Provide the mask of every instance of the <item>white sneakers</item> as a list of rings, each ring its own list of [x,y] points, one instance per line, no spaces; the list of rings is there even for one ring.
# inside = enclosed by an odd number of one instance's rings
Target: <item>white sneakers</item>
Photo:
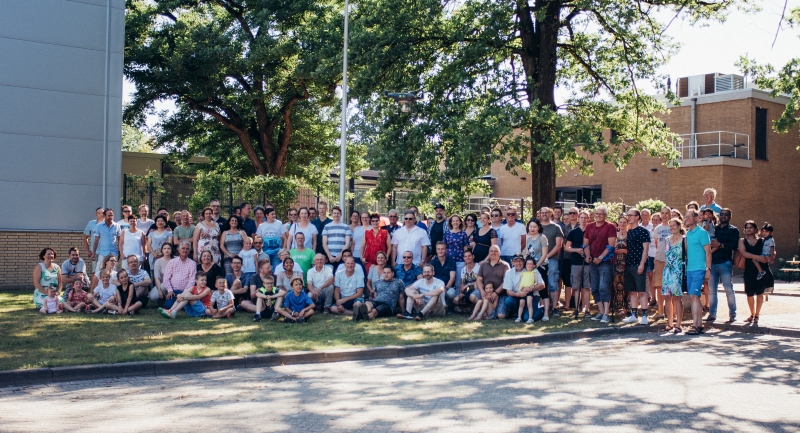
[[[643,325],[648,325],[648,317],[645,315],[643,315],[640,321],[640,324]]]
[[[634,323],[637,321],[637,317],[633,315],[629,315],[622,320],[623,323],[625,323],[629,324]]]

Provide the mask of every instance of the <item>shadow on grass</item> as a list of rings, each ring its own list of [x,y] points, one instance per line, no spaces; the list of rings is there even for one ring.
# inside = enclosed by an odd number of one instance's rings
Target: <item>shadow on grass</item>
[[[608,327],[586,319],[574,320],[566,318],[554,319],[546,323],[538,322],[534,325],[515,324],[512,320],[468,322],[465,315],[456,315],[419,322],[394,319],[379,319],[374,321],[353,323],[348,316],[317,315],[307,324],[298,325],[266,321],[253,323],[249,314],[239,314],[232,320],[191,319],[181,312],[176,320],[163,319],[153,307],[134,317],[76,314],[68,313],[44,316],[32,309],[30,293],[24,292],[0,292],[0,326],[6,331],[0,337],[0,370],[63,366],[70,365],[193,358],[280,352],[401,345],[486,338]]]

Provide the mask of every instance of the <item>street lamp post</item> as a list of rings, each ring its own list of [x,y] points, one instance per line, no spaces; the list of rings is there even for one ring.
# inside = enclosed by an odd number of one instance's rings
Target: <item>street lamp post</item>
[[[339,206],[344,211],[345,207],[346,185],[346,157],[347,135],[347,117],[348,95],[347,73],[348,67],[348,32],[349,10],[349,1],[345,0],[344,9],[343,62],[342,108],[340,148],[339,194]]]

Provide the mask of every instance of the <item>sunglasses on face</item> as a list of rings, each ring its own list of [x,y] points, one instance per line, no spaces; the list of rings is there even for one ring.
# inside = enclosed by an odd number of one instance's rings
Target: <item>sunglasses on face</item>
[[[732,214],[722,213],[718,215],[721,217],[730,217],[731,215]]]
[[[405,221],[412,221],[415,219],[413,218],[404,218]]]
[[[372,219],[371,222],[378,222],[381,220],[377,219]]]
[[[578,213],[576,212],[568,212],[569,215],[575,215]]]
[[[516,216],[516,213],[506,213],[507,216]]]
[[[492,217],[501,217],[501,215],[499,214],[493,214]]]
[[[414,257],[404,256],[403,259],[411,259]]]

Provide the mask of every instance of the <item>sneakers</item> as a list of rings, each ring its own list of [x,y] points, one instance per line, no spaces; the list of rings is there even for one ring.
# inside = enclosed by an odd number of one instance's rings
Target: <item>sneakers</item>
[[[364,320],[369,320],[368,309],[366,305],[367,304],[361,304],[359,308],[360,312],[361,319]]]
[[[622,320],[623,323],[625,323],[629,324],[634,323],[637,321],[637,317],[633,315],[629,315]]]
[[[159,314],[166,318],[172,318],[174,317],[170,314],[169,310],[166,310],[160,307],[158,309]]]
[[[402,313],[397,314],[397,318],[400,319],[412,320],[415,318],[414,317],[411,313],[407,311],[403,311]]]
[[[601,313],[599,313],[595,316],[590,318],[592,319],[590,320],[596,321],[600,321],[605,316]],[[587,313],[588,315],[588,310]]]
[[[330,309],[331,308],[327,307],[323,309],[323,314],[330,314]]]
[[[212,317],[212,316],[204,314],[203,314],[198,317],[201,319],[211,319]]]
[[[299,317],[295,319],[295,323],[304,323],[306,322],[304,318],[303,317]]]
[[[352,320],[353,321],[355,322],[361,319],[361,310],[359,305],[359,308],[355,308],[353,309]]]
[[[517,323],[521,323],[522,321],[522,319],[520,318],[518,318],[513,322]]]
[[[716,320],[716,316],[710,315],[705,319],[705,321],[710,322],[714,322]]]
[[[530,319],[528,320],[524,323],[531,325],[535,324],[534,323],[533,319]]]
[[[761,280],[766,274],[766,272],[764,271],[762,271],[757,274],[757,280]]]
[[[648,325],[648,317],[645,315],[643,315],[639,323],[641,325]]]
[[[279,321],[279,320],[282,316],[276,312],[273,312],[271,319],[274,321]]]
[[[414,320],[419,321],[425,320],[424,319],[424,314],[421,312],[419,312],[414,318]]]
[[[111,315],[116,315],[118,314],[117,311],[113,310],[106,310],[106,314]]]
[[[135,312],[136,311],[129,311],[128,310],[127,315],[132,316],[134,316]]]
[[[600,320],[601,323],[609,323],[610,321],[610,319],[608,315],[603,315],[601,319]]]
[[[262,320],[262,316],[259,314],[254,314],[253,317],[253,322],[260,322]]]
[[[559,317],[560,315],[558,310],[557,309],[553,309],[550,315],[554,317]]]
[[[550,317],[546,315],[542,318],[542,322],[547,322],[551,319],[548,318]]]
[[[590,312],[588,311],[590,310],[585,310],[582,317],[585,319],[586,318],[590,318],[591,316]]]

